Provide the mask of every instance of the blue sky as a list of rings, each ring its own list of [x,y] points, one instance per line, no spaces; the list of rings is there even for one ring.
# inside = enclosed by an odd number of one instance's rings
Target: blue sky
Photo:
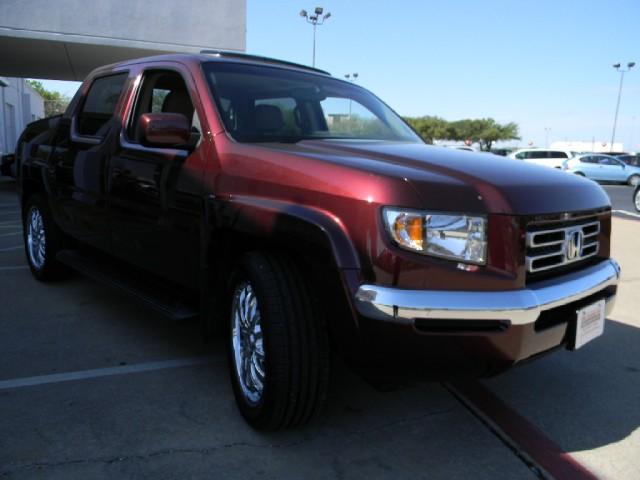
[[[247,52],[311,64],[312,28],[298,14],[302,8],[312,11],[317,4],[333,15],[318,29],[317,66],[339,77],[349,72],[359,72],[358,82],[378,95],[402,115],[438,115],[450,120],[473,117],[492,117],[501,122],[514,121],[520,125],[523,146],[530,141],[544,146],[546,126],[550,128],[549,141],[559,140],[610,141],[620,74],[610,66],[617,62],[640,61],[640,1],[592,0],[537,0],[533,2],[498,0],[445,2],[426,1],[326,0],[280,1],[247,0]],[[616,137],[628,150],[640,150],[640,65],[626,75]],[[63,90],[73,92],[74,86],[65,84]]]

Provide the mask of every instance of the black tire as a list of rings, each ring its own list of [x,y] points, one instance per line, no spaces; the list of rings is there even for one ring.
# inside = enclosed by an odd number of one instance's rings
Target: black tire
[[[627,184],[634,187],[640,185],[640,175],[634,174],[629,177],[627,181]]]
[[[327,330],[317,301],[313,300],[308,284],[298,267],[290,257],[284,254],[255,252],[245,255],[232,275],[229,344],[229,367],[235,398],[241,413],[248,423],[257,430],[274,431],[306,424],[320,412],[326,400],[329,376],[329,348]],[[255,293],[261,326],[262,346],[264,353],[264,386],[260,398],[252,402],[243,391],[236,364],[233,343],[234,297],[248,282]]]
[[[30,269],[35,278],[41,281],[48,281],[57,280],[68,275],[69,271],[64,265],[57,261],[56,256],[59,251],[65,248],[67,241],[66,237],[55,222],[51,214],[49,206],[45,197],[38,194],[33,194],[26,202],[23,212],[23,237],[25,248],[25,252]],[[44,230],[44,261],[39,265],[30,252],[29,239],[29,222],[34,209],[40,213]]]
[[[637,211],[640,212],[640,186],[637,186],[635,190],[633,200],[634,205]]]

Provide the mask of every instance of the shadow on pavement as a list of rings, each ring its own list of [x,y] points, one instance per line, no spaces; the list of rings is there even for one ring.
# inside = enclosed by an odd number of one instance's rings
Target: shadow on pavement
[[[484,382],[496,394],[542,430],[567,451],[571,452],[595,449],[618,442],[626,438],[640,426],[640,329],[630,325],[608,319],[604,335],[574,353],[560,351]],[[638,461],[634,457],[628,461]]]

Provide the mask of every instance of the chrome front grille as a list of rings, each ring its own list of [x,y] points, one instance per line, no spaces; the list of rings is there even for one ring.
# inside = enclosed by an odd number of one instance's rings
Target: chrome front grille
[[[530,273],[535,273],[567,265],[584,260],[597,254],[599,249],[598,235],[600,231],[600,222],[592,217],[584,222],[571,225],[531,225],[527,228],[526,239],[526,270]]]

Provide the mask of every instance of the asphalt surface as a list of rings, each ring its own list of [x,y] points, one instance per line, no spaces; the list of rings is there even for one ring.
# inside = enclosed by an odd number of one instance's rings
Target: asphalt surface
[[[613,209],[617,214],[624,215],[628,218],[637,215],[640,219],[640,212],[637,211],[633,203],[633,193],[636,188],[624,185],[603,185],[603,187],[609,196]],[[625,212],[632,213],[629,215]]]
[[[507,424],[501,429],[497,417],[506,409],[539,433],[542,451],[576,462],[597,478],[640,478],[640,319],[640,300],[636,293],[640,275],[637,247],[638,222],[617,218],[613,222],[613,251],[624,269],[618,302],[602,337],[574,353],[560,351],[497,377],[479,383],[497,415],[477,413],[473,399],[456,396],[449,385],[415,382],[386,393],[373,388],[334,358],[328,410],[319,421],[303,429],[275,434],[259,434],[248,428],[237,412],[228,379],[226,360],[222,344],[202,347],[196,323],[171,323],[120,293],[78,276],[51,285],[35,281],[28,270],[21,243],[20,222],[13,182],[0,177],[0,436],[0,478],[140,478],[345,479],[410,478],[536,479],[545,473],[519,441],[518,432]]]

